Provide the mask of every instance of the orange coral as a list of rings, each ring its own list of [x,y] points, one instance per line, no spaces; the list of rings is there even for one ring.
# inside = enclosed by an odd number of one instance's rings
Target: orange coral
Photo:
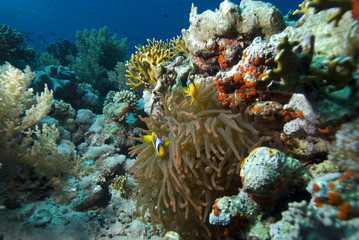
[[[227,67],[227,64],[228,60],[221,54],[220,56],[219,54],[218,63],[219,63],[221,68]]]

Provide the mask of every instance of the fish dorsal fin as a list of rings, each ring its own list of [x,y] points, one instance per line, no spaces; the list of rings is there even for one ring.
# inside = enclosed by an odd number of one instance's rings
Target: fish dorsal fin
[[[146,145],[147,145],[151,144],[152,140],[152,135],[144,135],[143,138]]]

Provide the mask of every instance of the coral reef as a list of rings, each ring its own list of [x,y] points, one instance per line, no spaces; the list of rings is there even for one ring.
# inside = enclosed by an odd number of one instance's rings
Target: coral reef
[[[114,69],[117,62],[124,62],[127,58],[127,39],[125,38],[118,40],[116,34],[110,37],[108,27],[105,26],[97,31],[93,29],[89,32],[86,28],[83,32],[79,31],[75,34],[77,39],[76,44],[78,51],[78,56],[75,62],[69,65],[77,74],[82,82],[85,82],[90,84],[104,95],[110,90],[117,88],[111,84],[111,82],[107,80],[106,72]]]
[[[163,107],[159,109],[159,113],[153,117],[143,119],[149,129],[143,132],[155,132],[164,142],[169,141],[170,145],[165,149],[166,153],[164,159],[159,159],[154,148],[145,144],[143,138],[133,138],[143,143],[132,148],[131,155],[138,154],[137,160],[131,168],[136,177],[138,193],[137,201],[138,207],[142,205],[142,216],[149,209],[152,225],[159,223],[167,230],[177,230],[183,237],[194,233],[199,237],[214,237],[218,232],[209,225],[207,219],[211,205],[218,194],[222,194],[235,189],[240,183],[238,176],[240,164],[250,149],[263,144],[275,144],[276,134],[266,135],[265,131],[261,132],[251,118],[244,113],[234,114],[229,111],[223,110],[218,103],[216,91],[212,83],[203,81],[199,84],[198,97],[206,100],[205,104],[197,101],[191,106],[189,105],[190,99],[185,97],[185,93],[178,89],[174,90],[171,100],[162,100]]]
[[[128,90],[123,90],[119,92],[109,92],[106,99],[105,105],[103,109],[104,119],[104,132],[108,134],[113,137],[118,136],[123,136],[122,140],[123,139],[127,139],[119,147],[127,147],[132,146],[134,142],[127,137],[129,136],[133,136],[133,127],[127,121],[130,114],[134,115],[136,113],[138,102],[136,95],[132,92]],[[136,121],[136,118],[131,121]]]
[[[101,112],[101,102],[99,98],[98,93],[92,89],[84,86],[83,84],[79,84],[79,79],[74,71],[73,71],[68,67],[51,65],[46,67],[44,71],[38,71],[33,83],[36,89],[38,90],[43,88],[45,84],[54,92],[54,98],[65,101],[69,103],[76,109],[78,109],[86,107],[91,109],[96,112]]]
[[[230,239],[358,239],[359,211],[358,163],[359,55],[358,0],[305,0],[296,12],[304,15],[300,18],[289,13],[284,19],[279,10],[271,4],[258,1],[244,0],[238,5],[224,0],[216,11],[208,11],[198,14],[196,7],[192,6],[189,27],[182,35],[167,41],[148,40],[146,46],[138,46],[127,63],[127,41],[110,35],[108,28],[78,32],[76,46],[66,41],[54,43],[37,60],[37,76],[27,67],[23,72],[7,64],[0,67],[0,223],[0,239],[34,238],[39,239],[153,239]],[[23,49],[21,34],[5,25],[0,25],[0,54],[22,65],[26,63],[22,57],[13,55]]]
[[[114,70],[110,71],[107,72],[109,82],[110,81],[114,86],[118,86],[116,90],[124,90],[128,89],[128,87],[126,83],[127,79],[125,75],[126,75],[126,72],[127,68],[125,63],[121,62],[117,62],[117,63]]]
[[[69,151],[64,155],[58,151],[58,146],[56,142],[60,134],[54,125],[50,126],[44,124],[40,127],[36,124],[41,120],[45,118],[49,111],[51,106],[52,94],[45,85],[45,91],[39,95],[33,96],[32,89],[28,88],[35,75],[27,67],[24,72],[14,68],[9,63],[0,67],[1,92],[0,127],[0,132],[3,137],[0,142],[1,161],[6,164],[9,169],[13,168],[13,163],[34,167],[34,171],[39,175],[44,175],[50,179],[54,177],[58,177],[62,174],[69,174],[73,176],[80,174],[80,163],[83,159]]]
[[[243,184],[242,189],[255,198],[261,199],[262,198],[270,198],[273,200],[287,194],[291,188],[307,186],[306,185],[311,178],[308,171],[302,167],[301,163],[297,160],[287,156],[278,150],[265,147],[262,147],[252,150],[248,157],[247,156],[242,164],[240,174]]]
[[[296,202],[289,204],[289,210],[284,212],[282,220],[272,225],[270,231],[271,239],[292,239],[305,238],[303,239],[314,238],[319,238],[336,239],[340,238],[351,239],[356,239],[358,236],[358,218],[347,221],[342,221],[337,218],[335,213],[329,209],[325,208],[318,208],[312,205],[308,206],[307,202],[303,201],[298,203]]]
[[[64,39],[65,40],[57,41],[47,46],[46,51],[53,57],[58,60],[59,60],[61,65],[66,66],[71,62],[71,58],[76,58],[78,51],[76,45],[72,43],[68,40]]]
[[[116,176],[113,181],[110,185],[109,188],[113,191],[118,193],[119,197],[125,197],[127,196],[126,185],[128,177],[128,175],[124,175],[126,176]]]
[[[309,238],[325,237],[329,239],[336,239],[341,238],[350,239],[354,239],[358,237],[358,216],[357,207],[359,202],[358,187],[353,175],[349,170],[344,173],[333,173],[324,175],[315,179],[309,184],[307,188],[313,195],[311,202],[309,204],[305,201],[298,203],[290,203],[288,211],[282,212],[283,218],[271,226],[271,232],[272,239],[298,239],[298,237]]]
[[[329,148],[328,159],[336,164],[343,170],[349,170],[359,174],[359,152],[358,154],[359,128],[358,130],[359,119],[356,119],[351,122],[343,124],[340,129],[335,136],[335,140]]]
[[[146,47],[143,46],[142,48],[136,47],[136,54],[132,54],[131,59],[126,65],[128,68],[126,78],[127,76],[130,82],[126,84],[132,86],[131,91],[142,85],[144,86],[147,91],[152,91],[152,88],[156,86],[157,80],[155,73],[155,68],[165,61],[172,60],[174,56],[174,52],[171,48],[171,42],[167,41],[166,43],[161,40],[157,42],[155,39],[151,40],[147,40],[148,43]]]
[[[237,54],[241,54],[244,49],[248,46],[255,37],[260,36],[268,40],[270,36],[281,31],[286,27],[280,11],[270,4],[258,1],[245,0],[241,2],[239,6],[229,1],[225,1],[220,4],[220,8],[214,12],[208,10],[201,14],[197,14],[197,8],[192,6],[190,17],[190,26],[188,30],[182,30],[183,38],[188,49],[192,56],[193,64],[203,71],[209,72],[219,68],[218,62],[230,62]],[[218,50],[225,51],[220,55]],[[225,50],[227,45],[231,50]]]
[[[305,187],[311,178],[308,170],[304,168],[298,160],[294,159],[275,149],[264,147],[260,147],[253,150],[243,161],[241,165],[240,175],[243,183],[238,194],[229,197],[227,196],[217,198],[212,207],[212,211],[209,218],[211,224],[221,226],[222,233],[229,239],[269,239],[269,233],[268,222],[264,223],[261,219],[265,218],[265,216],[273,214],[274,209],[278,208],[283,200],[288,196],[292,194],[293,190]]]
[[[23,38],[22,34],[16,30],[5,24],[0,24],[0,65],[4,64],[6,61],[18,68],[23,69],[33,61],[35,57],[35,53],[34,49],[29,46],[25,46],[23,42]]]

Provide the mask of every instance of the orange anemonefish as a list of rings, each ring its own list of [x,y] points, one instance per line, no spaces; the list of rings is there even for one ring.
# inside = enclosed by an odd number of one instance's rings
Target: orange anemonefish
[[[189,77],[187,83],[187,88],[185,88],[184,86],[183,91],[188,94],[185,96],[191,96],[192,98],[190,105],[190,107],[193,103],[194,99],[195,99],[201,102],[201,101],[198,97],[198,93],[197,88],[198,90],[198,83],[194,83]]]
[[[152,141],[154,147],[156,151],[156,156],[157,154],[160,158],[164,158],[166,153],[165,148],[166,147],[169,145],[170,141],[166,141],[164,145],[162,141],[157,135],[153,132],[152,131],[152,135],[144,135],[143,137],[145,144],[149,145]]]

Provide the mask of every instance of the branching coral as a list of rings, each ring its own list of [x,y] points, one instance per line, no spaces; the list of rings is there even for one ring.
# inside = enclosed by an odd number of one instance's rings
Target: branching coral
[[[173,59],[175,55],[171,47],[172,43],[168,41],[166,43],[161,40],[160,41],[152,40],[147,39],[148,45],[145,47],[136,47],[137,50],[135,54],[132,54],[131,59],[126,65],[128,68],[126,78],[127,76],[130,82],[126,84],[132,86],[131,91],[142,85],[149,91],[152,91],[152,88],[156,86],[157,80],[154,68],[157,67],[165,61]]]
[[[350,0],[313,0],[308,3],[308,7],[314,7],[315,9],[315,13],[324,10],[331,8],[338,8],[334,14],[330,16],[327,20],[328,23],[334,21],[335,26],[338,26],[338,23],[340,19],[341,19],[345,12],[352,9],[352,1]]]
[[[181,39],[181,36],[176,37],[178,38],[174,38],[170,41],[173,49],[173,51],[175,55],[180,56],[182,54],[184,55],[182,56],[188,57],[189,53],[188,49],[187,48],[183,39]]]
[[[75,162],[73,159],[72,151],[69,151],[69,155],[66,157],[57,152],[57,145],[56,141],[59,136],[59,133],[56,127],[44,124],[41,129],[37,126],[33,129],[32,127],[41,119],[45,118],[51,107],[52,94],[45,85],[45,91],[39,95],[33,96],[32,89],[28,87],[34,77],[34,75],[28,66],[24,72],[14,68],[9,63],[0,67],[0,134],[2,137],[0,140],[0,149],[1,161],[7,164],[12,163],[16,163],[34,167],[35,172],[42,174],[50,178],[61,174],[59,173],[75,173],[80,167],[79,163],[82,159],[75,155]]]
[[[107,71],[108,79],[112,84],[112,85],[117,86],[116,89],[117,90],[125,90],[129,88],[126,84],[126,79],[127,81],[126,75],[125,77],[127,68],[124,62],[117,62],[117,63],[114,70],[110,71]]]
[[[128,175],[122,175],[120,176],[116,175],[116,177],[112,180],[114,181],[110,184],[109,188],[114,191],[118,193],[119,197],[126,197],[127,193],[126,189],[126,185],[128,177]]]
[[[199,92],[198,97],[206,100],[202,102],[197,101],[190,107],[190,99],[185,97],[185,93],[178,89],[174,90],[172,99],[168,101],[163,100],[163,106],[157,116],[143,119],[149,130],[143,131],[149,135],[152,130],[163,142],[170,141],[170,145],[165,149],[166,153],[165,157],[160,159],[152,145],[146,145],[142,138],[135,138],[142,143],[133,147],[130,152],[132,156],[138,153],[137,160],[131,168],[136,177],[138,194],[138,209],[142,204],[142,215],[149,211],[153,226],[159,222],[167,230],[175,230],[184,236],[195,235],[205,238],[216,235],[218,231],[208,224],[208,216],[215,198],[231,190],[236,190],[240,183],[238,176],[241,161],[247,155],[249,150],[273,139],[274,132],[268,133],[259,131],[255,123],[246,115],[241,113],[235,114],[230,111],[223,110],[218,103],[215,85],[202,82],[198,86]]]
[[[73,65],[73,68],[79,76],[81,81],[89,83],[96,89],[103,93],[108,91],[108,89],[112,87],[111,82],[107,80],[106,71],[113,70],[117,62],[125,61],[127,57],[127,39],[125,38],[118,40],[116,34],[110,37],[109,34],[109,30],[107,27],[103,27],[97,32],[94,28],[89,32],[86,28],[83,32],[77,31],[76,36],[77,40],[76,45],[79,51],[78,56]]]
[[[12,64],[22,65],[17,67],[25,68],[26,67],[19,63],[20,59],[28,63],[34,60],[35,52],[32,48],[24,46],[22,33],[19,32],[9,26],[5,24],[0,24],[0,64],[4,64],[6,60]]]
[[[314,40],[313,36],[309,36],[306,42],[302,42],[308,48],[304,49],[295,41],[293,42],[289,41],[287,36],[285,36],[277,47],[278,51],[276,58],[278,65],[277,69],[268,70],[267,75],[262,79],[269,82],[268,89],[270,91],[287,92],[291,93],[296,92],[302,92],[305,84],[314,83],[319,86],[328,86],[343,87],[353,80],[353,74],[355,69],[355,65],[351,57],[341,58],[341,57],[326,59],[324,60],[318,57],[313,60],[313,52]]]
[[[302,73],[307,71],[312,60],[313,52],[314,37],[310,35],[307,39],[306,49],[302,50],[302,49],[297,41],[289,41],[286,35],[277,46],[278,53],[275,59],[278,65],[276,69],[270,70],[267,71],[267,75],[262,80],[270,82],[268,86],[268,91],[289,92],[294,92],[299,90],[299,86],[304,83],[306,75]],[[280,82],[274,81],[280,78]]]
[[[11,146],[10,142],[16,135],[24,133],[24,131],[31,127],[46,116],[51,106],[52,94],[45,86],[45,92],[33,98],[33,89],[28,88],[35,75],[31,71],[28,66],[23,72],[15,68],[9,64],[6,64],[0,67],[0,134],[2,137],[0,141],[0,145],[2,149],[6,146]]]
[[[306,0],[304,1],[300,4],[299,3],[299,7],[302,9],[298,10],[298,9],[292,13],[294,14],[292,15],[301,14],[305,14],[307,18],[309,13],[309,8],[307,3],[308,3],[309,0]]]

